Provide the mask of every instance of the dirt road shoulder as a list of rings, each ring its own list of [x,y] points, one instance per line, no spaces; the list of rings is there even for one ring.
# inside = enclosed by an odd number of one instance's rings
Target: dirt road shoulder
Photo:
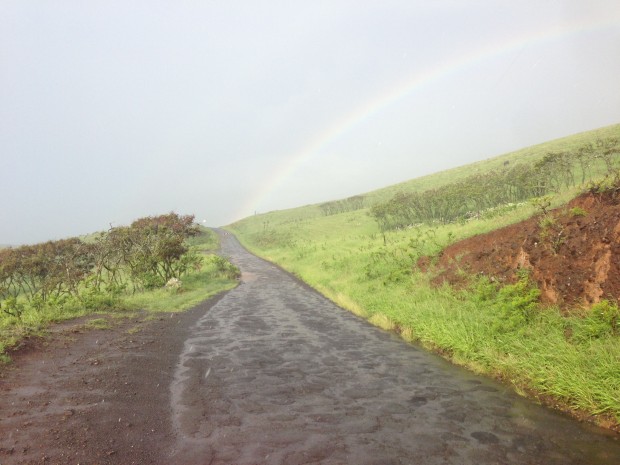
[[[137,314],[127,319],[105,318],[111,322],[109,329],[92,329],[86,320],[77,320],[52,327],[48,338],[28,342],[25,347],[13,354],[13,363],[0,370],[0,461],[1,465],[20,464],[117,464],[158,464],[174,446],[174,435],[170,422],[169,388],[176,363],[189,329],[221,296],[217,296],[184,313]]]

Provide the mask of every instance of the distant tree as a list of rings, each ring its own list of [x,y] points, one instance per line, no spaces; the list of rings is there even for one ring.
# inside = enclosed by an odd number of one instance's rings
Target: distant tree
[[[603,161],[607,170],[609,175],[615,171],[615,165],[617,161],[618,155],[620,155],[620,144],[618,138],[609,138],[607,139],[597,140],[594,149],[595,156]]]
[[[32,245],[27,245],[12,249],[4,249],[0,255],[0,295],[5,298],[9,296],[16,298],[20,294],[29,300],[35,297],[44,304],[50,296],[59,296],[63,294],[77,295],[79,291],[79,283],[91,272],[94,263],[92,251],[92,247],[77,238],[71,238]]]
[[[143,286],[148,288],[162,285],[172,278],[179,278],[197,258],[190,253],[185,240],[199,233],[198,226],[194,224],[194,215],[181,216],[175,213],[164,215],[142,218],[133,222],[129,228],[128,235],[128,243],[131,247],[127,256],[134,278],[139,280]]]
[[[10,297],[16,297],[19,295],[21,287],[18,278],[18,256],[13,248],[0,249],[0,301]]]
[[[594,155],[594,147],[590,144],[586,144],[578,149],[573,155],[573,158],[579,166],[581,174],[581,184],[585,184],[586,178],[591,179],[592,177],[592,166],[595,160]]]
[[[319,207],[324,215],[327,216],[361,209],[364,205],[364,196],[359,195],[340,200],[327,202],[320,205]]]

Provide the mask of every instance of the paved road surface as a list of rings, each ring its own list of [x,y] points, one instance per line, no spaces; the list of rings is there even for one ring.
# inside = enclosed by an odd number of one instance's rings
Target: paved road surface
[[[179,360],[172,385],[173,424],[178,438],[171,461],[187,464],[459,464],[620,464],[619,441],[525,400],[495,382],[475,376],[370,325],[339,308],[280,269],[246,252],[231,235],[223,234],[223,251],[243,270],[243,283],[213,306],[192,329]]]

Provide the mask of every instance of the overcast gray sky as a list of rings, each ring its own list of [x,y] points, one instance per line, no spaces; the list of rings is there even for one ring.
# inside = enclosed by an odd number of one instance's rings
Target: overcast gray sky
[[[216,227],[252,214],[345,197],[566,135],[620,122],[620,3],[616,0],[432,0],[220,1],[0,0],[0,244],[32,243],[102,230],[148,215],[177,211]]]

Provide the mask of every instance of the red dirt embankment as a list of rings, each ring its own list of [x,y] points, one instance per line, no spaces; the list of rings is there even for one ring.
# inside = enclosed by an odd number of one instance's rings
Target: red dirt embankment
[[[458,242],[445,249],[438,263],[439,274],[434,282],[439,283],[446,281],[454,284],[461,281],[459,269],[471,274],[483,274],[499,282],[512,283],[516,280],[515,271],[520,268],[529,269],[541,292],[541,303],[558,304],[562,308],[588,307],[604,299],[617,303],[620,296],[620,201],[616,191],[601,193],[588,193],[575,198],[566,206],[501,229]]]

